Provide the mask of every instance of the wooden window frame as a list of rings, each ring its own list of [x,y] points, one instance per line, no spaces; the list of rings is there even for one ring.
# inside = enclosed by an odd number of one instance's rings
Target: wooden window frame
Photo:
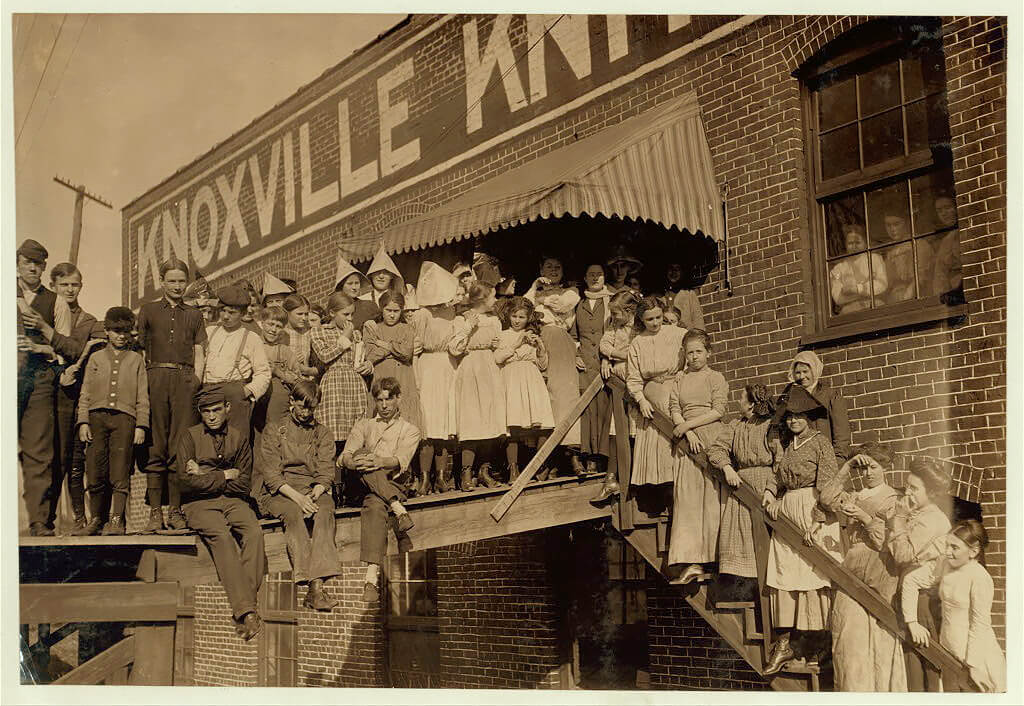
[[[258,667],[257,684],[263,687],[298,687],[298,620],[297,611],[298,591],[294,583],[291,588],[292,602],[291,609],[284,610],[270,606],[269,582],[292,583],[292,575],[290,571],[280,573],[276,578],[274,574],[269,574],[260,591],[258,602],[261,616],[264,622],[264,629],[258,640],[257,651],[257,663]],[[280,683],[280,666],[275,671],[279,683],[268,684],[269,675],[268,664],[271,659],[291,662],[293,666],[292,673],[293,683]],[[292,657],[281,657],[278,650],[273,657],[269,656],[271,639],[276,639],[280,632],[284,632],[286,638],[292,640]]]
[[[953,171],[952,159],[948,165],[934,159],[930,149],[920,150],[860,169],[856,172],[825,180],[819,177],[818,111],[815,101],[816,83],[823,75],[838,70],[856,76],[868,66],[880,66],[879,59],[891,58],[897,61],[905,55],[906,41],[900,37],[870,41],[870,29],[866,29],[864,44],[845,48],[842,53],[800,68],[794,75],[800,82],[807,182],[808,226],[803,238],[807,255],[803,259],[805,270],[810,269],[804,288],[808,303],[807,324],[800,340],[802,346],[832,341],[848,337],[942,320],[960,318],[967,314],[966,303],[945,303],[936,295],[838,316],[832,314],[832,302],[829,284],[828,241],[823,214],[823,202],[830,197],[845,193],[865,193],[874,185],[883,184],[886,180],[911,179],[932,169],[946,166]],[[933,95],[948,96],[945,84],[941,92],[923,93],[912,101],[924,101]],[[901,94],[899,107],[910,104]],[[865,120],[858,109],[857,125]],[[901,118],[906,123],[905,107]]]

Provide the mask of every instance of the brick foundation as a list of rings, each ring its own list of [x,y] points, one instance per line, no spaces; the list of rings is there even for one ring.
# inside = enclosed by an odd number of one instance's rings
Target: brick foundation
[[[558,616],[552,587],[548,578],[544,549],[544,531],[452,546],[438,552],[438,598],[441,660],[441,686],[448,688],[557,688],[559,681]]]
[[[217,584],[196,586],[194,600],[195,611],[194,634],[194,684],[201,686],[253,686],[257,684],[258,668],[258,649],[255,641],[246,643],[235,634],[230,607],[223,587]]]
[[[385,685],[385,662],[383,616],[380,604],[366,604],[362,600],[365,569],[361,563],[344,564],[342,575],[325,583],[325,589],[330,597],[341,602],[331,613],[314,612],[303,608],[297,610],[298,629],[297,654],[298,659],[297,686],[372,687]],[[298,588],[298,602],[305,596],[305,588]]]

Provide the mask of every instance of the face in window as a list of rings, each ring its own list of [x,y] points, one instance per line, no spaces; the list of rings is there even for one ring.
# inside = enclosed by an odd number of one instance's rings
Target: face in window
[[[866,239],[862,230],[858,227],[848,227],[845,232],[845,245],[847,253],[854,253],[863,251],[866,247]]]
[[[674,286],[678,284],[682,277],[682,266],[678,263],[671,263],[667,266],[666,273],[666,277],[669,284]]]
[[[885,224],[886,233],[890,241],[900,240],[906,237],[907,232],[906,225],[906,219],[898,215],[886,215],[884,220]]]
[[[940,197],[935,200],[934,205],[937,218],[937,223],[940,228],[944,228],[954,226],[957,221],[956,207],[953,199],[949,197]]]

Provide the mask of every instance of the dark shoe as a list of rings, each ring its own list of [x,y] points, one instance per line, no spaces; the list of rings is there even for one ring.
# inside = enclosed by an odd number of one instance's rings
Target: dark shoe
[[[595,474],[599,473],[598,462],[596,458],[592,457],[587,460],[585,467],[588,474]]]
[[[499,487],[503,484],[491,475],[492,464],[488,463],[484,463],[480,466],[479,473],[479,478],[481,483],[487,488],[494,488]]]
[[[187,522],[183,512],[180,508],[172,508],[169,509],[167,521],[167,527],[172,530],[177,530],[179,531],[187,529]]]
[[[244,616],[242,622],[242,632],[241,636],[244,641],[249,642],[260,634],[263,629],[263,622],[260,616],[255,611],[251,611]]]
[[[364,582],[364,587],[362,601],[368,603],[376,603],[379,599],[379,585],[368,582]]]
[[[45,524],[40,522],[34,522],[30,524],[30,536],[41,537],[50,537],[55,535],[53,528],[49,527]]]
[[[313,580],[310,584],[303,601],[303,605],[312,610],[328,612],[338,605],[338,601],[329,598],[323,588],[322,580]]]
[[[786,663],[793,659],[795,654],[790,644],[790,638],[788,633],[782,635],[774,645],[768,662],[763,671],[766,675],[778,673]]]
[[[578,476],[586,474],[586,469],[584,465],[577,454],[570,454],[570,460],[571,464],[573,473]]]
[[[516,481],[520,474],[520,470],[517,464],[509,464],[509,483],[511,484]]]
[[[119,516],[112,516],[103,527],[100,534],[104,536],[121,536],[125,535],[125,526],[124,519]]]
[[[427,472],[420,471],[420,477],[416,486],[416,494],[420,496],[428,495],[432,490],[429,475]]]
[[[86,523],[80,528],[77,527],[71,531],[71,536],[95,536],[99,533],[103,525],[103,520],[99,517],[94,517]]]
[[[82,513],[75,513],[70,527],[66,533],[69,536],[84,536],[79,533],[85,528],[87,521],[84,512]]]
[[[143,532],[144,533],[149,534],[156,533],[164,529],[163,516],[162,511],[159,507],[151,508],[149,520]]]
[[[544,481],[548,480],[551,474],[551,469],[548,467],[541,467],[534,476],[534,480],[539,481]]]
[[[414,524],[409,513],[408,512],[404,512],[395,516],[395,534],[402,534],[406,533],[413,528]]]
[[[598,493],[590,502],[595,505],[602,503],[611,497],[620,494],[621,490],[620,486],[617,480],[616,474],[612,471],[607,471],[605,475],[603,483]]]
[[[451,463],[452,461],[451,457],[446,457],[446,463],[441,463],[437,468],[437,479],[435,485],[435,492],[441,493],[450,492],[455,490],[455,484],[452,475]]]

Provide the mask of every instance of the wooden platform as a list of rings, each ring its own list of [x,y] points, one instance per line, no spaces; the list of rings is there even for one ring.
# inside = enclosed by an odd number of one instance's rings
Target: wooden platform
[[[423,550],[607,517],[611,513],[610,505],[596,507],[589,502],[601,484],[602,476],[595,475],[581,478],[569,477],[531,483],[501,520],[496,522],[488,513],[508,490],[508,486],[464,492],[458,491],[415,498],[405,503],[416,525],[408,533],[411,544],[406,550]],[[140,534],[114,537],[23,537],[19,539],[22,581],[106,580],[108,571],[110,580],[123,579],[125,571],[134,565],[134,577],[146,581],[177,581],[185,585],[217,582],[216,572],[208,552],[195,535],[168,535]],[[340,561],[354,561],[359,559],[360,523],[358,507],[336,510],[337,524],[336,540]],[[275,519],[262,520],[269,568],[271,572],[290,570],[281,522]],[[389,554],[398,554],[398,548],[392,534],[388,549]]]

